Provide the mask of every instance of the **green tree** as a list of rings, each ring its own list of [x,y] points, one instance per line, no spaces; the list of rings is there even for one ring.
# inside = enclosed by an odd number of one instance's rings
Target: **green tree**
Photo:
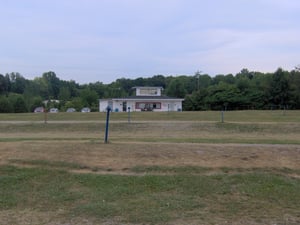
[[[72,99],[68,104],[68,106],[72,106],[70,107],[68,108],[72,108],[71,107],[77,109],[75,110],[79,111],[84,107],[86,106],[84,102],[83,103],[82,98],[78,97],[76,97]]]
[[[173,97],[184,98],[187,92],[184,86],[184,84],[182,78],[173,78],[169,84],[168,85],[166,90],[166,94],[171,97]]]
[[[299,70],[295,70],[291,71],[290,75],[290,79],[289,82],[291,90],[290,94],[291,94],[290,102],[293,108],[300,108],[300,67],[299,65]]]
[[[209,75],[205,74],[203,75],[199,75],[201,76],[197,79],[200,79],[196,82],[199,82],[199,88],[196,89],[199,90],[197,89],[202,90],[205,88],[209,87],[212,83],[212,79]]]
[[[30,113],[31,112],[33,112],[36,107],[39,107],[44,106],[42,98],[40,96],[36,96],[32,98],[32,102],[29,106]]]
[[[223,82],[221,82],[217,85],[215,85],[208,88],[208,97],[206,98],[206,102],[211,105],[211,109],[236,109],[240,106],[245,104],[244,100],[240,91],[236,86],[237,85],[230,84]]]
[[[71,93],[68,87],[64,86],[62,86],[59,91],[58,98],[58,99],[62,101],[66,101],[70,100],[71,97]]]
[[[36,77],[33,82],[34,82],[34,86],[36,87],[36,91],[40,94],[37,95],[40,96],[42,99],[47,100],[50,98],[49,90],[48,89],[48,85],[46,80],[40,77]]]
[[[144,78],[140,77],[138,78],[136,78],[133,82],[133,86],[146,86],[146,80]]]
[[[165,88],[166,86],[166,80],[164,76],[162,75],[156,75],[150,78],[147,78],[145,82],[147,85],[148,86],[153,86]]]
[[[11,92],[17,93],[19,94],[23,94],[26,86],[26,80],[21,74],[12,72],[14,73],[7,74],[7,75],[10,79],[10,88]]]
[[[12,113],[13,111],[13,106],[6,96],[0,95],[0,113]]]
[[[112,98],[120,97],[124,97],[128,96],[128,93],[124,91],[122,87],[121,87],[119,83],[115,82],[112,83],[107,86],[107,91],[105,97]]]
[[[279,68],[273,75],[271,82],[271,87],[270,92],[271,98],[271,102],[276,105],[287,105],[288,103],[290,91],[290,87],[287,74],[283,69]]]
[[[248,89],[252,88],[251,87],[250,88],[251,84],[250,80],[246,77],[237,77],[236,80],[236,84],[239,89],[242,92],[246,92]]]
[[[80,98],[81,98],[83,103],[87,106],[91,107],[96,105],[98,104],[98,100],[99,98],[97,92],[89,89],[85,89],[81,90],[80,94]]]
[[[244,77],[242,78],[247,78],[251,80],[252,79],[254,75],[253,75],[254,73],[253,72],[249,72],[249,70],[245,68],[243,69],[237,74],[236,75],[237,78]]]
[[[57,77],[55,73],[51,71],[45,73],[43,73],[42,78],[43,79],[44,79],[48,89],[48,98],[54,99],[58,99],[58,97],[60,89],[60,79],[58,78]]]
[[[89,85],[89,89],[96,92],[99,97],[100,98],[104,98],[107,87],[106,89],[106,85],[105,85],[101,82],[97,82],[95,83],[90,83]]]
[[[28,112],[28,111],[23,95],[19,94],[10,94],[8,97],[9,102],[12,104],[14,114],[15,113],[23,113]]]
[[[186,94],[185,99],[183,103],[183,110],[186,111],[194,111],[196,110],[195,105],[195,104],[194,100],[193,95],[187,95]]]
[[[256,104],[258,108],[263,109],[267,109],[269,108],[271,103],[270,104],[271,94],[270,95],[271,87],[271,82],[273,75],[274,74],[268,73],[267,74],[256,72],[253,74],[253,78],[251,80],[251,91],[253,94],[253,96],[257,96]],[[256,93],[256,94],[254,93],[255,91]]]
[[[207,97],[209,94],[207,88],[203,88],[201,89],[199,90],[201,91],[196,92],[193,94],[194,98],[195,106],[195,110],[205,110],[209,109],[208,106],[207,101]]]
[[[221,82],[227,83],[225,81],[225,76],[221,74],[220,74],[216,75],[216,76],[212,78],[212,85],[217,85]]]
[[[80,85],[78,84],[73,80],[69,81],[65,81],[61,80],[60,83],[60,88],[64,87],[68,88],[70,92],[70,96],[71,98],[76,97],[80,96],[79,95],[79,93]]]
[[[4,77],[1,73],[0,76],[0,95],[6,93],[8,88],[7,81],[6,83],[5,75]]]

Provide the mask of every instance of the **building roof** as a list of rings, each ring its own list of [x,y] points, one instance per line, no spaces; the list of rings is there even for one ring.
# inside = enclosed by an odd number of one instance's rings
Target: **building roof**
[[[181,98],[180,98],[164,96],[127,96],[129,97],[117,98],[112,98],[112,100],[185,100]]]
[[[147,89],[151,88],[156,89],[163,89],[163,87],[161,86],[135,86],[131,88],[133,89],[137,89],[138,88],[143,89]]]

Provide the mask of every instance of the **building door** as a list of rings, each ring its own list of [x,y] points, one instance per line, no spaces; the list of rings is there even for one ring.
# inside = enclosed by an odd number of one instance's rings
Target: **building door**
[[[126,112],[127,110],[127,102],[123,102],[122,106],[123,110],[123,112]]]
[[[174,111],[174,106],[175,108],[174,103],[171,103],[167,106],[169,106],[169,111]]]

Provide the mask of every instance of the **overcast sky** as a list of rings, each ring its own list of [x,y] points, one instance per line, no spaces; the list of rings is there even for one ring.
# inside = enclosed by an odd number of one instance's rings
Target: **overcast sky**
[[[18,72],[29,80],[39,76],[48,71],[54,71],[61,80],[74,80],[79,83],[99,82],[110,83],[121,77],[133,79],[140,77],[151,77],[158,74],[167,75],[194,75],[197,70],[212,76],[219,74],[237,74],[242,68],[247,68],[251,71],[274,72],[279,66],[288,71],[300,64],[300,0],[295,0],[0,0],[0,27],[1,31],[0,46],[0,74]]]

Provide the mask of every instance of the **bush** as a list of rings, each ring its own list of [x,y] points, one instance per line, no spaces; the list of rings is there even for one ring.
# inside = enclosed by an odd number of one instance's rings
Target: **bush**
[[[0,96],[0,113],[9,113],[13,112],[13,106],[10,102],[6,96]]]

